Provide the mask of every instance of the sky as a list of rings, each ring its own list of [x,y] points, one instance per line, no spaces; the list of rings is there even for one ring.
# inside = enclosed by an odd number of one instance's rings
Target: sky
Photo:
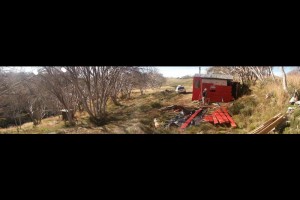
[[[172,66],[162,67],[158,66],[157,69],[158,67],[159,72],[163,74],[163,76],[168,77],[181,77],[186,75],[190,75],[192,76],[199,72],[199,66],[195,67],[185,66]],[[206,73],[208,66],[202,66],[201,69],[201,73]]]
[[[199,72],[199,66],[195,67],[185,66],[171,66],[163,67],[159,66],[157,67],[159,71],[159,72],[163,74],[166,77],[181,77],[187,75],[192,75],[192,76]],[[280,67],[275,67],[274,70],[274,74],[278,76],[282,76],[281,71],[279,68]],[[201,69],[201,73],[206,74],[207,68],[210,66],[202,66]],[[285,67],[285,71],[286,73],[292,70],[294,68],[292,67]]]
[[[163,66],[157,66],[157,68],[161,74],[162,73],[164,77],[181,77],[186,75],[190,75],[192,76],[199,72],[199,66],[192,67],[190,66],[167,66],[161,67]],[[37,67],[14,67],[14,69],[27,71],[28,72],[32,72],[36,73],[37,71]],[[279,67],[275,67],[274,70],[274,74],[278,76],[281,76],[281,69],[280,71]],[[201,73],[206,74],[206,72],[209,66],[202,66],[201,69]],[[288,72],[292,70],[294,68],[292,67],[285,67],[285,71]]]

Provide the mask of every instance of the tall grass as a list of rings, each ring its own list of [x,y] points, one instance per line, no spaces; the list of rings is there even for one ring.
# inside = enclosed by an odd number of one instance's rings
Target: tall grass
[[[295,90],[300,91],[300,77],[296,75],[287,75],[288,87],[288,94],[283,90],[282,81],[278,79],[276,82],[269,80],[263,83],[259,83],[254,86],[251,86],[252,94],[243,97],[234,102],[234,104],[229,110],[233,116],[241,132],[246,133],[250,132],[260,125],[274,116],[279,113],[286,113],[287,109],[290,105],[289,106],[289,101]],[[296,130],[299,125],[297,120],[292,120],[291,124],[288,130]]]

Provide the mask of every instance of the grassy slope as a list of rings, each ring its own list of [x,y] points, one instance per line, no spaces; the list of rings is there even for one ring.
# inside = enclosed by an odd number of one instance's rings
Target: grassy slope
[[[288,102],[290,98],[293,93],[294,89],[298,89],[300,92],[300,83],[299,76],[293,75],[288,76],[289,94],[287,94],[283,91],[281,82],[279,79],[276,84],[272,80],[268,80],[265,84],[258,84],[251,87],[252,91],[252,94],[243,97],[234,102],[234,106],[230,110],[234,115],[233,117],[237,123],[239,127],[236,131],[239,133],[248,133],[255,129],[255,128],[279,113],[286,113],[288,107],[290,106]],[[292,122],[291,127],[285,129],[284,133],[299,132],[296,128],[299,123],[299,119],[295,118]],[[272,97],[267,99],[265,95],[269,93],[272,94]],[[300,108],[296,108],[296,115],[298,111]]]
[[[131,99],[119,101],[123,106],[115,106],[110,102],[108,108],[112,120],[106,125],[101,127],[97,127],[89,123],[87,113],[78,114],[79,121],[76,127],[70,128],[66,127],[59,117],[54,117],[43,120],[42,124],[34,128],[32,123],[24,124],[20,133],[74,133],[72,134],[81,133],[133,133],[179,133],[177,129],[167,130],[154,128],[153,119],[158,118],[161,122],[171,118],[177,113],[169,112],[161,112],[157,109],[162,106],[176,105],[180,105],[191,108],[196,108],[198,105],[191,101],[192,94],[177,94],[173,92],[169,93],[160,92],[166,89],[174,91],[177,85],[181,85],[185,86],[188,92],[192,92],[192,79],[180,79],[170,78],[162,88],[153,90],[147,90],[145,95],[141,96],[139,91],[134,91]],[[270,81],[264,84],[259,84],[251,88],[253,91],[251,95],[245,96],[236,101],[230,110],[235,114],[233,117],[240,128],[234,130],[224,127],[215,127],[210,124],[203,124],[199,127],[194,126],[187,129],[185,133],[246,133],[251,131],[261,124],[280,112],[286,112],[288,105],[289,96],[282,91],[280,83],[276,84]],[[300,112],[298,108],[291,119],[291,126],[285,130],[285,133],[299,132],[296,127],[300,125]],[[299,76],[288,76],[289,89],[295,88],[300,89],[300,83]],[[0,129],[0,133],[17,133],[15,126],[7,129]],[[268,92],[273,93],[274,97],[266,100],[265,96]]]

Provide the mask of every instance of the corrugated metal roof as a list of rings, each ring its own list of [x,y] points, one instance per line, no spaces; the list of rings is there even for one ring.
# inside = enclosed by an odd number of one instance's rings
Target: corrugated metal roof
[[[222,79],[233,80],[233,76],[231,75],[215,74],[195,74],[194,78],[195,77],[207,78]]]

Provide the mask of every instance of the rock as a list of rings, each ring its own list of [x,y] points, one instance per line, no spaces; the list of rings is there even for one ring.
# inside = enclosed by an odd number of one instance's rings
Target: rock
[[[79,127],[78,130],[87,130],[87,128],[83,127]]]
[[[157,118],[154,118],[154,120],[155,128],[159,128],[161,125]]]
[[[61,130],[56,133],[57,134],[66,134],[66,131],[62,130]]]
[[[291,113],[296,109],[293,107],[288,107],[288,109],[287,113]]]

